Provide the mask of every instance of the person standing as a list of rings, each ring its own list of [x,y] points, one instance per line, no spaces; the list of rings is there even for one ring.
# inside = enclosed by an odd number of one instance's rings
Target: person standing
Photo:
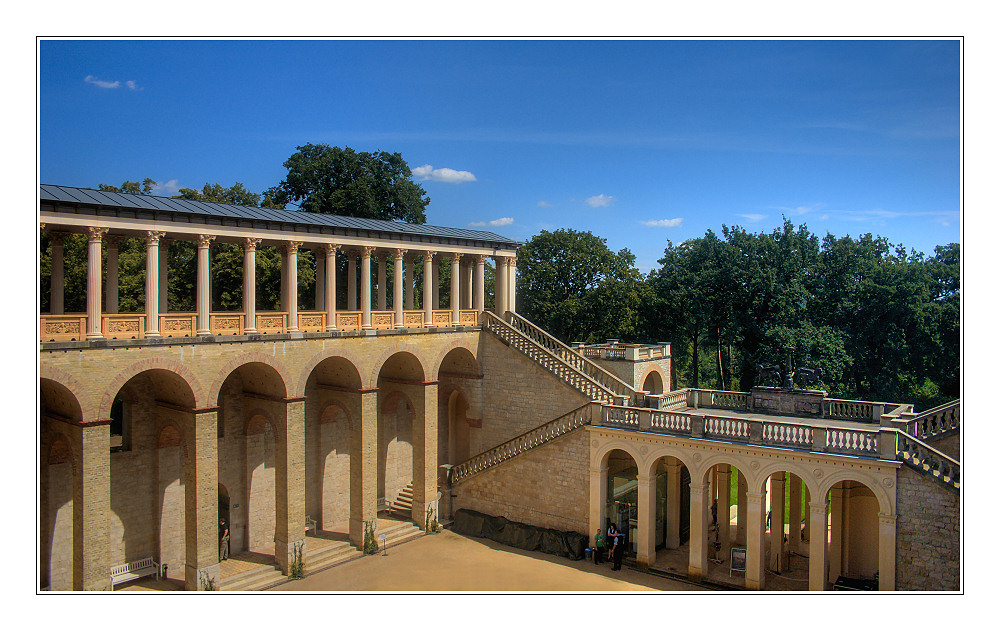
[[[220,562],[229,558],[229,543],[230,539],[228,527],[224,519],[220,519],[219,526],[219,535],[220,539],[219,550],[219,558]]]
[[[615,532],[612,553],[614,564],[612,570],[617,571],[621,569],[622,561],[624,550],[624,543],[622,533]]]
[[[598,565],[603,561],[604,547],[604,536],[600,528],[599,528],[594,538],[594,544],[593,555],[596,566]]]

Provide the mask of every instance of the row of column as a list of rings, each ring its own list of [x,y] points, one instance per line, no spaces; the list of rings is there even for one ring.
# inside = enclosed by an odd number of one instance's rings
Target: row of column
[[[438,261],[448,257],[452,264],[450,309],[452,326],[459,325],[459,309],[474,309],[481,314],[485,307],[485,255],[443,254],[428,250],[419,253],[423,260],[423,305],[425,326],[432,326],[432,312],[439,304]],[[108,247],[105,305],[108,313],[118,313],[118,244],[122,237],[116,235],[106,236],[107,228],[88,227],[87,339],[101,338],[101,242],[106,239]],[[157,337],[161,307],[165,313],[167,299],[167,260],[168,242],[163,231],[146,231],[146,337]],[[413,310],[415,256],[402,247],[384,252],[378,257],[377,310],[384,311],[387,307],[386,283],[387,261],[392,258],[395,281],[392,300],[396,328],[405,328],[402,310]],[[357,250],[348,250],[348,311],[358,311],[358,260],[361,270],[360,303],[363,329],[372,329],[371,262],[375,246],[365,246]],[[336,287],[336,265],[331,263],[341,245],[324,243],[316,250],[316,308],[327,312],[327,331],[337,330],[336,311],[336,291],[326,289]],[[304,242],[288,241],[282,244],[281,306],[287,313],[287,332],[298,331],[297,252]],[[199,235],[197,239],[196,334],[209,335],[210,292],[209,249],[215,235]],[[246,315],[244,333],[256,333],[256,250],[261,238],[243,238],[244,264],[243,310]],[[495,312],[499,315],[516,310],[516,257],[493,256],[496,263]],[[50,313],[57,315],[64,313],[64,270],[63,233],[54,232],[50,234],[52,250]]]

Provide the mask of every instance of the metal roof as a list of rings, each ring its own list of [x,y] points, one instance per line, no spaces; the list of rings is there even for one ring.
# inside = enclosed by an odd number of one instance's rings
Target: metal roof
[[[481,241],[518,246],[519,242],[491,232],[428,225],[289,210],[279,210],[240,205],[189,200],[155,196],[108,192],[90,189],[44,184],[39,187],[39,200],[59,203],[195,215],[220,217],[298,225],[349,229],[398,234]]]

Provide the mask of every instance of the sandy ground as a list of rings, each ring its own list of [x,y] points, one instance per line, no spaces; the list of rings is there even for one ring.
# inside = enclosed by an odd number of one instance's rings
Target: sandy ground
[[[484,539],[461,536],[449,530],[388,549],[388,555],[371,555],[273,588],[269,591],[313,592],[320,591],[355,592],[378,591],[407,592],[551,592],[701,591],[697,586],[635,571],[626,567],[615,573],[609,564],[595,565],[592,560],[573,561],[562,557],[520,550]]]

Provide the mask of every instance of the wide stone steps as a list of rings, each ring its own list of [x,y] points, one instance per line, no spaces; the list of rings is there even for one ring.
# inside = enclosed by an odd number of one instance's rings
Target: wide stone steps
[[[364,554],[348,541],[336,541],[315,549],[310,549],[310,545],[314,544],[314,540],[310,540],[307,544],[303,570],[305,574],[310,574],[324,570],[361,557]]]
[[[399,493],[397,497],[390,505],[390,514],[399,519],[407,520],[412,518],[412,510],[413,494],[412,481]]]
[[[385,545],[386,550],[413,540],[426,534],[423,529],[417,527],[411,522],[391,522],[387,520],[380,520],[375,533],[376,541],[379,545],[380,551],[383,547],[383,541],[379,538],[382,534],[386,536]]]
[[[259,568],[247,571],[226,579],[220,580],[220,591],[257,591],[266,589],[282,583],[288,580],[276,566],[260,566]]]

